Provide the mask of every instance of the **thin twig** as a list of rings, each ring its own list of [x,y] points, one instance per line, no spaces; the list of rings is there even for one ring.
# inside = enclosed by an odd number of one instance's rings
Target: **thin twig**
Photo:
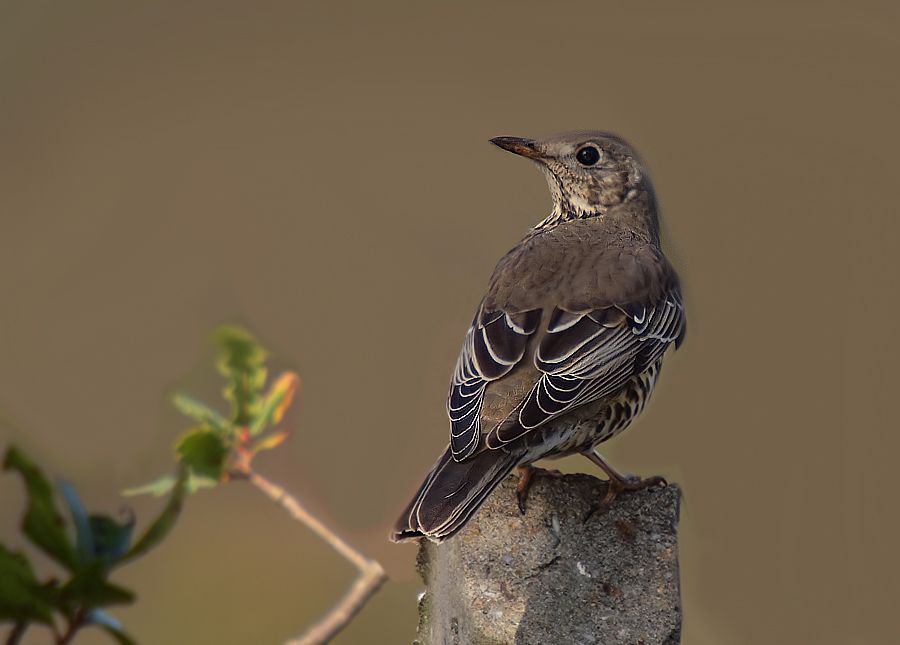
[[[286,645],[320,645],[327,642],[343,629],[387,579],[385,572],[377,561],[370,559],[353,547],[302,506],[298,500],[283,488],[248,467],[237,474],[247,479],[273,501],[285,509],[292,518],[304,524],[331,546],[343,557],[354,565],[360,574],[352,586],[339,602],[322,618],[297,639],[287,641]]]
[[[20,641],[25,632],[28,627],[28,622],[20,621],[15,623],[14,627],[10,632],[6,641],[6,645],[17,645]]]
[[[63,634],[58,636],[56,641],[57,645],[66,645],[71,642],[80,628],[85,624],[86,614],[83,609],[78,609],[69,621],[67,630]]]

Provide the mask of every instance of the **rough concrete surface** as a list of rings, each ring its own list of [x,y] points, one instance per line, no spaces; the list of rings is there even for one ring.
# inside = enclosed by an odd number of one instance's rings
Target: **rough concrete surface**
[[[680,491],[675,485],[619,495],[611,509],[584,522],[585,513],[605,495],[606,483],[589,475],[568,475],[558,478],[537,475],[529,495],[527,513],[522,517],[515,504],[515,475],[504,481],[461,533],[439,545],[424,541],[419,551],[419,568],[427,587],[420,602],[419,644],[424,645],[568,645],[676,645],[680,642],[681,614],[677,550],[677,531]]]

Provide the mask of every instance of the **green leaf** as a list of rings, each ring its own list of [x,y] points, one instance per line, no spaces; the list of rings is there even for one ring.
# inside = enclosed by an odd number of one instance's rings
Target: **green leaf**
[[[218,481],[221,479],[229,450],[224,438],[207,426],[201,426],[190,431],[183,436],[176,445],[176,451],[185,465],[189,466],[193,474]]]
[[[64,602],[68,605],[72,605],[90,608],[104,607],[117,604],[131,604],[135,598],[135,594],[131,591],[108,581],[109,569],[107,563],[97,560],[80,569],[72,578],[61,587],[60,592]]]
[[[103,629],[121,645],[136,645],[135,641],[125,632],[121,622],[107,612],[101,609],[94,609],[88,614],[87,619],[88,623],[96,625]]]
[[[144,554],[163,540],[173,527],[181,511],[185,495],[187,491],[188,471],[187,467],[182,467],[179,472],[168,501],[163,510],[153,523],[133,545],[128,552],[117,564],[121,564]]]
[[[219,480],[196,475],[195,473],[191,473],[186,483],[186,488],[188,493],[193,494],[202,489],[207,489],[214,488],[219,484]]]
[[[182,413],[200,424],[207,424],[217,431],[226,434],[231,430],[229,422],[220,414],[200,401],[179,393],[174,396],[172,400],[174,406]]]
[[[26,487],[29,502],[22,525],[25,535],[38,547],[69,570],[74,570],[77,564],[77,553],[66,530],[63,519],[56,506],[52,487],[38,467],[16,447],[9,447],[3,463],[4,470],[15,470],[21,475]]]
[[[177,481],[176,477],[172,475],[166,475],[152,482],[144,485],[123,490],[121,495],[128,496],[134,496],[148,494],[158,497],[165,495],[171,491],[175,486]]]
[[[220,357],[217,365],[221,374],[229,379],[230,383],[225,390],[224,395],[232,404],[232,422],[239,426],[246,426],[253,422],[259,412],[261,391],[266,379],[266,371],[264,365],[267,353],[247,331],[236,327],[224,326],[215,331],[213,337],[220,349]]]
[[[177,481],[175,477],[171,475],[166,475],[153,482],[145,485],[124,490],[122,493],[125,496],[133,496],[145,494],[150,494],[156,497],[160,497],[170,492],[175,486]],[[201,489],[213,488],[218,485],[220,479],[214,479],[207,477],[200,476],[193,472],[189,474],[186,484],[187,492],[192,494]]]
[[[288,432],[284,431],[279,431],[267,435],[253,444],[251,451],[254,453],[265,450],[270,450],[278,446],[286,440],[289,436]]]
[[[38,622],[52,625],[53,617],[53,590],[40,584],[36,578],[30,564],[23,555],[9,550],[0,543],[0,621],[21,622]]]
[[[287,409],[291,404],[299,384],[299,378],[295,372],[285,372],[272,384],[262,403],[260,410],[249,427],[249,432],[252,437],[261,433],[267,425],[279,423]]]

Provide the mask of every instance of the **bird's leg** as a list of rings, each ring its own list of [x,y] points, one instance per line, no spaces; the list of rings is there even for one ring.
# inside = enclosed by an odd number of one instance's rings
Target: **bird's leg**
[[[581,453],[587,458],[602,469],[608,476],[608,486],[606,494],[601,502],[590,509],[584,519],[586,522],[594,513],[607,511],[615,498],[622,492],[640,490],[660,484],[667,485],[666,480],[660,476],[654,476],[643,478],[635,475],[619,473],[597,453],[592,448]]]
[[[610,483],[614,483],[619,492],[624,491],[634,491],[639,490],[659,484],[667,484],[666,480],[660,476],[653,476],[643,479],[635,475],[629,474],[622,474],[617,471],[592,449],[582,452],[582,454],[603,470],[608,475]]]
[[[559,477],[563,474],[557,470],[549,470],[537,467],[530,464],[525,464],[517,467],[519,474],[519,480],[516,487],[516,494],[518,506],[520,513],[524,515],[526,511],[526,501],[529,490],[533,482],[534,475],[538,474],[542,474],[554,477]]]

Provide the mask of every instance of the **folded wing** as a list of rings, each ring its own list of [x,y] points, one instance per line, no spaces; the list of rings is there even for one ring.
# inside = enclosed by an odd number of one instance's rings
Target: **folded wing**
[[[549,318],[544,335],[534,355],[534,361],[541,374],[523,401],[505,420],[490,431],[486,442],[488,447],[496,449],[516,440],[553,418],[580,406],[606,397],[620,389],[633,375],[638,374],[657,361],[672,343],[679,344],[685,332],[684,308],[680,292],[675,288],[666,293],[660,301],[647,305],[619,305],[578,313],[555,308]]]
[[[486,386],[491,382],[505,376],[524,356],[529,337],[535,332],[540,321],[540,310],[516,313],[488,312],[480,309],[465,338],[451,383],[447,406],[451,424],[451,452],[454,459],[460,461],[472,454],[478,446],[481,433],[481,410]]]

